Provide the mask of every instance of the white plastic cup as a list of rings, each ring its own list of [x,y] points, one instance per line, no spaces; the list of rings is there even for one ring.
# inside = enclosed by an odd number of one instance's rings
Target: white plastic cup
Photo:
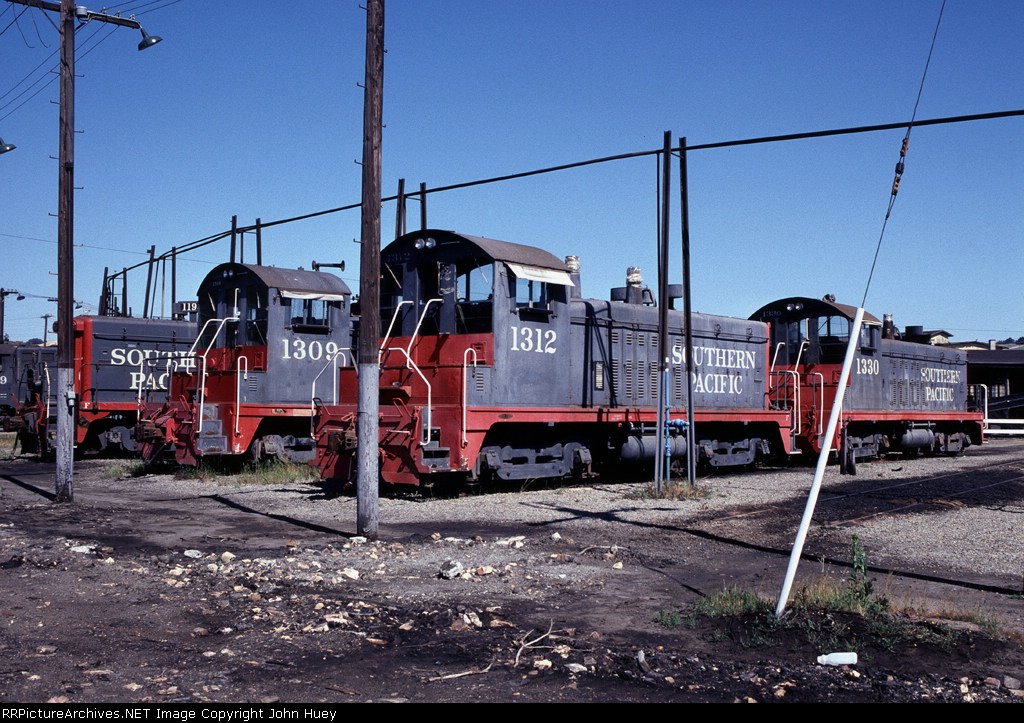
[[[822,665],[830,665],[834,666],[847,665],[856,665],[858,657],[856,652],[836,652],[825,655],[818,656],[817,662]]]

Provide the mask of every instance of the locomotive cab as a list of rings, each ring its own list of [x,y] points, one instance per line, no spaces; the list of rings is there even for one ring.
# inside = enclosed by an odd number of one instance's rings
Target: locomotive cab
[[[340,278],[324,273],[226,262],[211,271],[199,287],[198,298],[200,331],[194,348],[195,362],[192,372],[179,370],[174,376],[170,398],[161,409],[151,410],[138,433],[153,442],[143,456],[152,462],[171,444],[178,464],[195,464],[200,457],[274,457],[293,462],[311,462],[315,453],[311,421],[314,399],[322,396],[337,403],[338,390],[328,369],[351,364],[352,328],[349,287]]]

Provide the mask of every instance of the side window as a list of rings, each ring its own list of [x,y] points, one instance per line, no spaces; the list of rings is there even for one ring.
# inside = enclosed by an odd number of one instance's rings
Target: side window
[[[284,298],[281,303],[287,302],[290,310],[287,312],[291,327],[294,331],[302,333],[327,334],[330,330],[330,309],[335,308],[340,308],[340,302],[330,301],[322,299],[308,299]]]
[[[822,363],[842,363],[850,336],[850,320],[842,316],[828,316],[819,318],[818,331],[818,338]]]
[[[256,286],[250,286],[246,293],[245,326],[244,338],[247,345],[267,345],[267,312],[265,295],[260,293],[262,289]]]
[[[456,333],[487,333],[492,330],[493,302],[493,277],[494,263],[488,260],[466,269],[460,269],[456,279]]]

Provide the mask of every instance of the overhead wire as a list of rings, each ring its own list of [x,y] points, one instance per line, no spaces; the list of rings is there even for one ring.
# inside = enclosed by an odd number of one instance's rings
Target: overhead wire
[[[933,53],[943,14],[946,0],[943,0],[933,34],[925,65],[922,74],[910,122],[907,125],[906,132],[901,144],[900,155],[895,167],[895,176],[893,182],[886,212],[875,250],[870,270],[865,286],[861,307],[865,307],[871,283],[886,230],[899,189],[900,184],[905,167],[906,156],[908,151],[911,131],[914,125],[924,86]]]

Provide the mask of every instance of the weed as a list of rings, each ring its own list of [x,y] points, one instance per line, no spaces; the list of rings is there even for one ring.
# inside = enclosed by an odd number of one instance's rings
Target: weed
[[[701,599],[695,606],[696,614],[707,617],[719,617],[755,614],[772,611],[774,606],[772,602],[751,591],[741,589],[734,585],[724,589],[720,592]]]
[[[103,468],[103,474],[106,478],[111,479],[138,478],[145,475],[148,471],[145,464],[138,460],[127,460],[116,460],[109,463]]]
[[[659,611],[656,615],[654,621],[658,624],[669,629],[674,629],[683,624],[684,618],[681,612],[675,611]]]
[[[176,474],[179,478],[192,479],[226,485],[271,485],[297,482],[314,481],[317,476],[315,467],[305,464],[284,463],[278,460],[263,460],[258,462],[247,462],[239,469],[225,468],[202,462],[191,468],[179,468]]]
[[[701,486],[690,486],[687,482],[671,480],[662,486],[660,492],[656,489],[653,483],[649,483],[626,496],[634,499],[653,500],[662,499],[678,501],[706,499],[711,496],[710,490]]]

